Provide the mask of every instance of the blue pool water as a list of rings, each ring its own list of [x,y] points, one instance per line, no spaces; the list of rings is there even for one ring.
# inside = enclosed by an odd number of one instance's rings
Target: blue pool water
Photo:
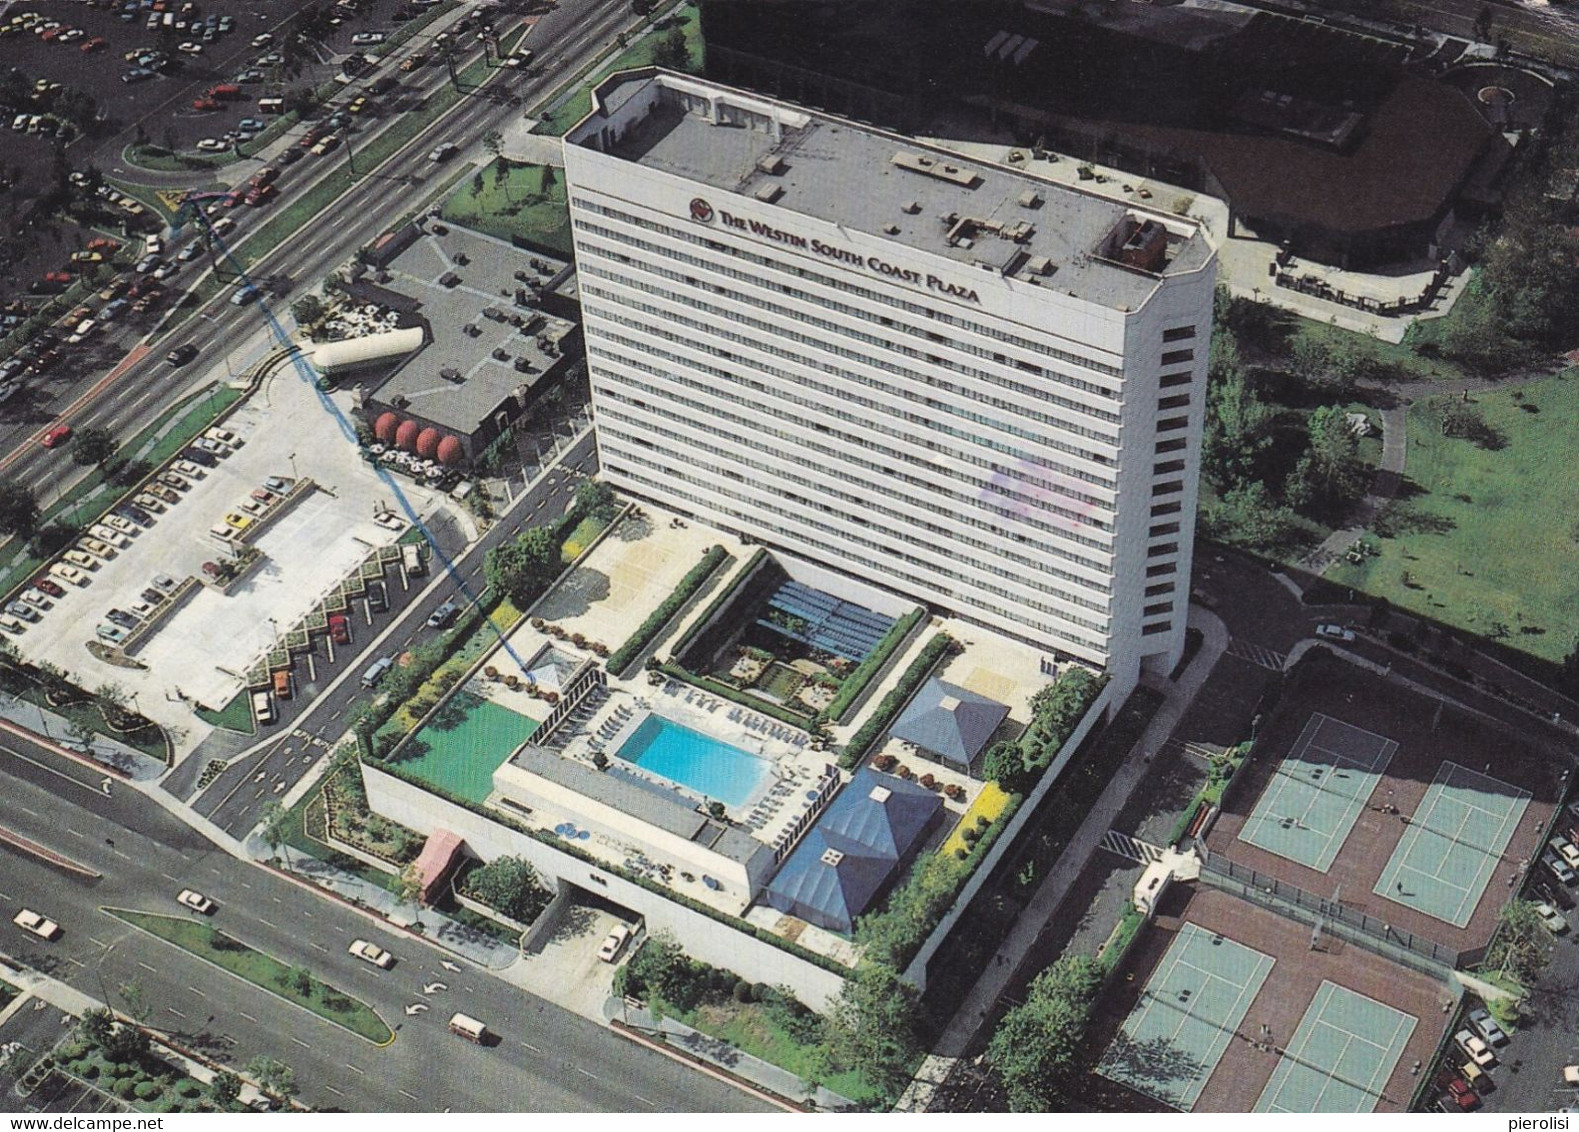
[[[620,747],[618,755],[652,774],[660,776],[732,807],[741,807],[752,800],[772,774],[772,764],[741,749],[653,714],[646,718]]]

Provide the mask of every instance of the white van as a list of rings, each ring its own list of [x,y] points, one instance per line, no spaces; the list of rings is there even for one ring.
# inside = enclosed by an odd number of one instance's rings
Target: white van
[[[448,1028],[450,1032],[478,1044],[482,1044],[487,1033],[485,1025],[480,1021],[461,1013],[455,1013],[449,1021]]]
[[[393,666],[393,658],[386,656],[374,662],[363,674],[361,678],[362,687],[370,689],[376,686]]]
[[[251,700],[254,713],[259,723],[264,724],[273,722],[275,715],[272,701],[267,691],[252,692]]]
[[[279,114],[284,112],[284,99],[277,97],[265,97],[259,99],[257,105],[261,114]]]
[[[418,544],[405,544],[402,549],[404,567],[408,576],[416,577],[425,574],[425,565]]]

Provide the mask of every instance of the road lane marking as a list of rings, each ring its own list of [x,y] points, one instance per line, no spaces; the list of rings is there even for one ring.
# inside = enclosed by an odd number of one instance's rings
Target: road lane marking
[[[540,1054],[542,1051],[537,1047],[525,1041],[519,1043],[532,1052]]]
[[[35,759],[29,757],[4,744],[0,744],[0,750],[20,760],[31,764],[49,773],[66,780],[94,794],[101,794],[99,786],[85,783],[68,774]]]
[[[313,941],[309,941],[309,945],[326,954],[329,953],[327,948]]]
[[[176,1016],[185,1020],[186,1016],[184,1014],[172,1007],[167,1006],[165,1009]]]
[[[242,887],[250,890],[252,886],[248,883],[244,881],[240,881]]]
[[[343,1097],[347,1095],[330,1085],[325,1084],[324,1086],[325,1090],[335,1094],[335,1095]]]
[[[300,914],[307,918],[313,918],[311,911],[302,910]]]
[[[67,828],[67,832],[82,839],[86,839],[86,835],[74,829]]]
[[[188,986],[189,991],[201,998],[207,998],[206,994],[194,987]]]
[[[150,972],[157,973],[157,969],[141,961],[137,961],[137,965]]]
[[[261,917],[257,917],[258,922],[277,930],[279,926]]]
[[[635,1099],[643,1104],[648,1105],[646,1106],[654,1108],[656,1107],[655,1103],[638,1094],[632,1094]]]
[[[216,867],[210,866],[208,870],[218,877],[223,875]]]
[[[42,816],[38,812],[27,806],[19,804],[19,808],[30,815],[36,817]]]
[[[165,872],[161,872],[160,874],[163,878],[172,882],[179,883],[177,878]]]
[[[349,1063],[344,1063],[345,1067],[361,1075],[366,1076],[366,1072],[356,1066]]]
[[[259,1022],[256,1018],[243,1011],[238,1011],[238,1014],[242,1017],[254,1023]]]
[[[90,942],[101,948],[106,948],[108,945],[96,938],[92,936],[88,937]]]
[[[420,1103],[419,1097],[403,1089],[397,1090],[404,1096],[411,1100],[411,1101]]]
[[[291,1035],[290,1040],[294,1043],[304,1048],[310,1049],[311,1048],[309,1044]]]
[[[595,1075],[579,1066],[575,1066],[576,1071],[589,1078],[593,1079],[597,1079]]]
[[[117,849],[112,848],[112,853],[118,857],[128,861],[133,858]]]

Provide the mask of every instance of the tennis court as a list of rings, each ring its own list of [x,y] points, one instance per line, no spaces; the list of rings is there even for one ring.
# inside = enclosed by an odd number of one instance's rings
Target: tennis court
[[[1256,1112],[1289,1113],[1370,1113],[1376,1107],[1416,1025],[1418,1019],[1330,981],[1322,982],[1254,1108]]]
[[[1322,873],[1329,869],[1397,749],[1397,742],[1317,712],[1313,714],[1289,754],[1282,760],[1240,832],[1239,839]]]
[[[1184,1111],[1191,1110],[1273,967],[1272,957],[1186,921],[1163,956],[1097,1069],[1105,1076]]]
[[[1531,792],[1444,760],[1373,890],[1388,899],[1459,927],[1467,925],[1531,800]]]

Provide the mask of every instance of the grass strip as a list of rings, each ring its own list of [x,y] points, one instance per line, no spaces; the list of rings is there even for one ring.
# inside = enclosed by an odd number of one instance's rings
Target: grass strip
[[[242,689],[223,707],[216,711],[205,707],[196,708],[195,714],[205,722],[214,726],[245,734],[256,733],[247,689]]]
[[[383,1045],[393,1041],[393,1031],[370,1006],[340,991],[299,968],[295,968],[263,952],[249,946],[206,923],[180,917],[107,907],[102,910],[235,976],[300,1007],[375,1044]]]

